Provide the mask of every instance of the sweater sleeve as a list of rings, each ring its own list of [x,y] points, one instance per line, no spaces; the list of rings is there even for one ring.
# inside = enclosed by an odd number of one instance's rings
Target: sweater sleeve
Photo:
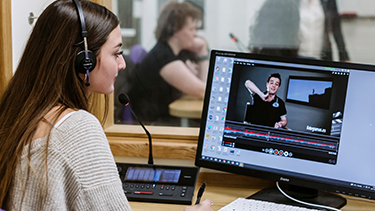
[[[129,204],[123,191],[122,186],[114,159],[104,132],[98,120],[92,115],[84,111],[79,111],[77,115],[72,115],[72,117],[58,128],[63,136],[63,142],[59,142],[60,152],[64,154],[67,164],[74,174],[74,182],[68,183],[72,186],[67,185],[67,189],[75,189],[77,194],[72,204],[73,210],[131,210]]]

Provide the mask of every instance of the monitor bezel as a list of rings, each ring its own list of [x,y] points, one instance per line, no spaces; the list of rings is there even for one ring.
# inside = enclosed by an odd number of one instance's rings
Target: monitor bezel
[[[277,181],[289,184],[326,191],[346,194],[366,198],[375,199],[375,193],[371,191],[361,190],[341,184],[345,181],[342,181],[308,175],[299,174],[295,172],[288,173],[287,171],[276,170],[280,172],[273,172],[271,168],[267,170],[261,170],[254,168],[246,168],[233,165],[224,164],[203,159],[201,159],[206,125],[209,102],[209,97],[205,97],[202,113],[199,136],[195,160],[195,166],[206,168],[253,177],[259,178],[272,181]],[[310,59],[300,58],[284,57],[265,55],[219,50],[212,50],[210,54],[209,69],[207,80],[208,82],[206,87],[205,96],[210,96],[211,90],[211,81],[213,80],[215,60],[216,56],[224,56],[236,58],[240,57],[241,58],[265,60],[269,61],[311,65],[348,69],[355,69],[367,71],[375,71],[375,66],[364,64],[342,62],[328,61]],[[291,174],[298,174],[297,176]]]

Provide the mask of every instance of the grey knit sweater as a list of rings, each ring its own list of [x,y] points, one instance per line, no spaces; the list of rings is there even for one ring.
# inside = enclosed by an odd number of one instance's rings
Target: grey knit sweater
[[[33,169],[28,168],[27,156],[29,147],[26,146],[22,157],[18,161],[8,204],[8,210],[131,210],[130,206],[122,189],[122,185],[118,175],[117,169],[107,140],[99,121],[91,114],[82,110],[71,113],[67,115],[55,125],[50,134],[48,149],[48,162],[47,166],[48,178],[48,185],[46,185],[46,175],[45,154],[47,137],[35,140],[31,144],[30,161]],[[24,187],[26,191],[23,197]]]

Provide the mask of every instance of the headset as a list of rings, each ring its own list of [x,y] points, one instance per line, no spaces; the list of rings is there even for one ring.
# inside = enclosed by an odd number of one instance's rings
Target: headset
[[[77,0],[72,0],[75,5],[78,15],[78,19],[80,20],[83,42],[84,46],[84,50],[81,50],[77,55],[75,61],[75,68],[78,73],[86,74],[86,84],[84,85],[88,86],[90,85],[89,80],[89,72],[90,72],[95,68],[97,60],[95,54],[90,50],[89,50],[87,41],[88,39],[88,34],[86,28],[86,26],[82,9],[80,2]]]
[[[173,36],[174,32],[174,23],[175,13],[174,15],[175,11],[173,10],[172,10],[167,20],[166,25],[167,23],[166,28],[167,36],[169,37]]]

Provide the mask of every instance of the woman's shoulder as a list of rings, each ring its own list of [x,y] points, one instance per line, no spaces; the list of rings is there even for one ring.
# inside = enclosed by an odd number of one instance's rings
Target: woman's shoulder
[[[96,124],[96,123],[100,124],[99,120],[92,114],[87,111],[83,110],[75,110],[77,111],[72,111],[63,116],[60,120],[55,126],[55,127],[59,127],[62,125],[67,124],[71,124],[75,125],[83,123],[83,122],[88,123],[92,123]]]
[[[158,42],[153,48],[145,57],[137,68],[137,74],[142,78],[151,78],[158,77],[160,70],[166,65],[172,62],[180,59],[175,55],[170,47],[167,43],[163,42]]]
[[[104,133],[103,130],[102,126],[98,119],[92,114],[87,111],[83,110],[79,110],[69,113],[62,118],[60,120],[56,125],[55,123],[54,129],[57,133],[63,136],[76,136],[73,134],[76,134],[95,133],[95,134],[100,133],[100,134]]]
[[[170,49],[170,45],[169,47],[168,43],[164,42],[160,42],[158,41],[150,51],[151,52],[155,51],[156,52],[160,50]]]
[[[68,154],[72,155],[75,151],[78,154],[83,151],[90,150],[97,148],[107,147],[108,143],[104,132],[102,126],[97,118],[92,114],[86,111],[82,110],[78,110],[71,113],[69,113],[67,118],[56,127],[51,131],[51,140],[54,145],[61,151],[66,151],[63,149],[70,149]],[[74,149],[70,148],[74,145]]]
[[[159,60],[163,60],[178,59],[177,55],[174,54],[172,49],[169,45],[168,43],[164,42],[157,42],[153,48],[152,48],[148,54],[149,55],[154,57]]]
[[[75,117],[75,118],[82,119],[90,120],[94,121],[98,121],[98,119],[91,113],[85,110],[77,110],[73,112],[75,113],[71,115]]]
[[[59,107],[57,106],[53,108],[43,117],[43,120],[39,122],[32,139],[33,141],[41,138],[46,137],[52,128],[59,128],[60,131],[62,129],[61,125],[73,127],[83,121],[93,123],[98,122],[98,121],[95,116],[94,116],[88,112],[83,110],[78,110],[69,108],[64,110],[61,114],[59,111]]]

